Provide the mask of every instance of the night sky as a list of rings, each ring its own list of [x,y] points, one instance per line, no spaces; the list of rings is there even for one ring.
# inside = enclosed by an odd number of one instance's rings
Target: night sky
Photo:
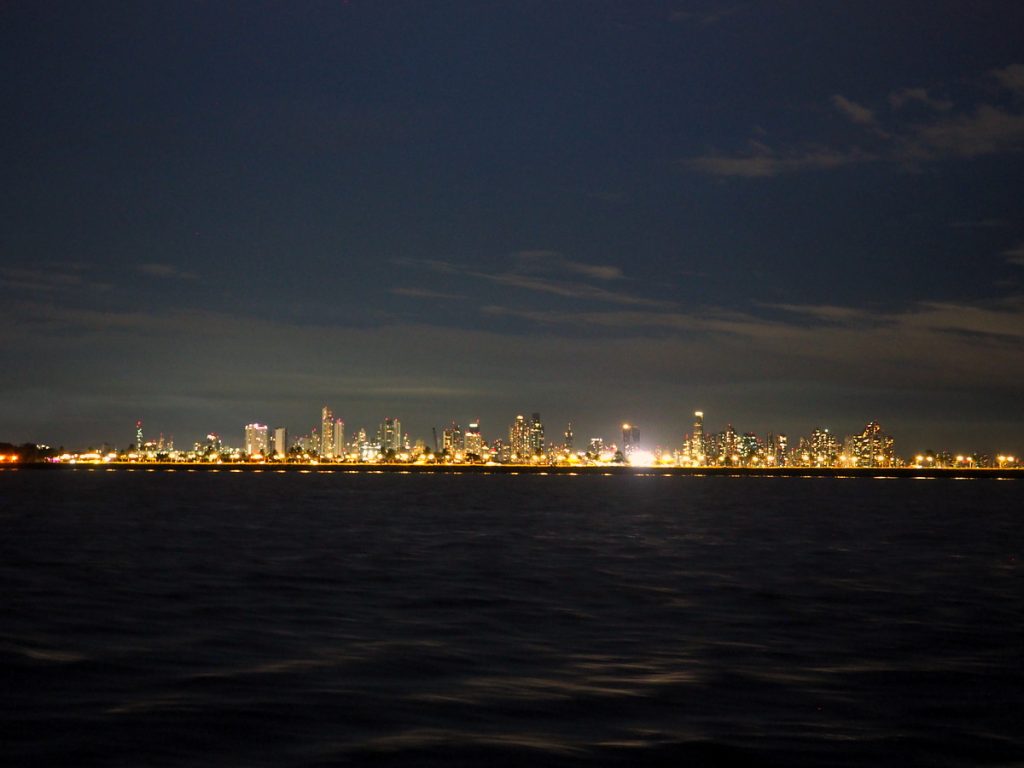
[[[708,429],[803,434],[820,425],[845,435],[876,419],[896,437],[896,451],[1024,449],[1024,5],[1010,2],[456,2],[33,2],[0,3],[0,196],[0,369],[0,440],[127,446],[137,418],[184,446],[213,430],[237,446],[248,421],[308,432],[326,402],[353,430],[397,415],[414,438],[450,422],[481,418],[485,438],[499,437],[517,413],[540,412],[553,438],[572,420],[579,441],[598,435],[614,441],[623,419],[639,423],[644,445],[679,445],[695,409],[704,409]]]

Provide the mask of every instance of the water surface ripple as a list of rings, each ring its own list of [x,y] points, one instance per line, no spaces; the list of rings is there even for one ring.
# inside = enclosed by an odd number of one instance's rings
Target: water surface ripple
[[[6,765],[149,766],[180,765],[316,766],[345,765],[1020,765],[1024,760],[1020,715],[1024,675],[1024,577],[1021,570],[1024,482],[687,477],[196,474],[191,473],[7,472],[0,476],[0,663],[3,672],[2,739]]]

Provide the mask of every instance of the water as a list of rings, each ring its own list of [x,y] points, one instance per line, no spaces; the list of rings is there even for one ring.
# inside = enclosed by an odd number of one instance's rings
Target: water
[[[315,766],[338,765],[1020,765],[1024,759],[1021,716],[1024,650],[1024,482],[696,477],[461,476],[7,471],[0,473],[0,673],[4,682],[0,738],[7,765],[146,766],[181,765]]]

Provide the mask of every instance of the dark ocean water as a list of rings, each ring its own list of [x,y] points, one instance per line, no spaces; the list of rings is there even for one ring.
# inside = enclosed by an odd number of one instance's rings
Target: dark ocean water
[[[0,471],[0,674],[3,765],[150,766],[181,765],[310,766],[345,765],[1024,765],[1024,482],[696,477],[445,476],[384,474],[247,474]]]

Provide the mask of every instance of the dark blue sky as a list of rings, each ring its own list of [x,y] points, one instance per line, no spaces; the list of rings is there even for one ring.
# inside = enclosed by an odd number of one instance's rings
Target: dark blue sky
[[[325,401],[354,428],[397,414],[416,437],[452,419],[482,418],[486,437],[499,437],[516,413],[540,411],[554,434],[572,419],[579,437],[613,436],[623,418],[638,422],[650,446],[678,444],[695,408],[704,408],[709,427],[800,433],[821,425],[846,433],[875,418],[892,431],[901,448],[1024,449],[1024,154],[1024,10],[1011,3],[350,2],[4,3],[0,7],[3,112],[0,116],[0,296],[6,317],[1,337],[0,439],[127,444],[135,418],[186,443],[211,430],[239,443],[242,424],[255,420],[307,431]]]

